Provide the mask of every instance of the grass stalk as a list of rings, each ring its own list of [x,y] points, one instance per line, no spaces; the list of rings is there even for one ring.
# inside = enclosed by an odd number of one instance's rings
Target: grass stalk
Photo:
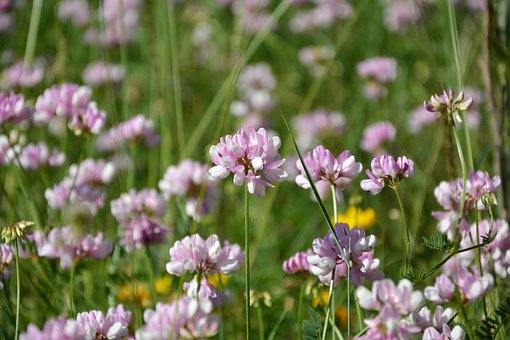
[[[20,288],[20,278],[19,247],[18,242],[16,239],[14,242],[15,247],[15,251],[16,273],[16,311],[15,332],[15,340],[18,340],[19,336],[19,331],[20,311],[20,302],[21,304],[20,293],[21,289]]]
[[[26,70],[31,66],[33,61],[37,39],[38,32],[43,0],[34,0],[32,8],[28,34],[24,56],[23,69]]]
[[[246,181],[245,186],[244,194],[245,198],[245,293],[246,297],[245,302],[246,331],[246,339],[250,339],[250,284],[250,255],[249,250],[250,240],[249,217],[249,199],[248,184]]]
[[[394,188],[395,193],[398,201],[402,217],[404,229],[405,231],[405,240],[404,240],[406,244],[405,257],[405,272],[407,273],[409,268],[411,243],[409,230],[406,217],[404,206],[397,188]]]

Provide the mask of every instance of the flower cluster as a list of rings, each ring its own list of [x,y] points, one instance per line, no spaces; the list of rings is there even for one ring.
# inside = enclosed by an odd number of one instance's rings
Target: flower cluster
[[[30,66],[25,64],[24,61],[19,61],[15,63],[11,66],[3,70],[1,77],[1,87],[8,89],[21,88],[27,88],[34,87],[40,83],[43,80],[45,67],[43,60],[37,58]]]
[[[462,199],[463,187],[463,180],[459,178],[450,182],[443,181],[435,188],[434,193],[437,201],[445,211],[435,211],[431,214],[439,221],[438,228],[440,232],[447,235],[450,240],[454,239],[456,226]],[[483,210],[487,207],[481,202],[483,198],[496,192],[502,181],[499,176],[490,177],[489,173],[482,171],[477,171],[469,174],[467,178],[466,187],[466,194],[464,206],[463,217],[459,227],[461,232],[467,232],[470,226],[467,220],[467,215],[469,211],[474,209]]]
[[[208,275],[217,273],[230,274],[238,271],[244,262],[244,253],[236,243],[232,245],[226,240],[222,247],[218,235],[211,235],[205,240],[198,234],[193,235],[184,237],[184,239],[176,241],[169,251],[171,258],[166,267],[169,274],[180,276],[187,272],[193,273],[196,272]]]
[[[136,331],[136,339],[153,339],[188,338],[199,338],[210,337],[216,335],[219,329],[220,318],[216,315],[212,314],[212,303],[207,300],[199,300],[185,296],[178,300],[171,303],[157,303],[155,310],[147,309],[144,313],[144,319],[145,323],[143,327]]]
[[[306,10],[299,11],[290,21],[290,27],[293,32],[299,33],[312,31],[316,29],[326,29],[332,26],[338,21],[347,19],[353,14],[353,9],[347,0],[330,0],[326,1],[312,1],[312,7]]]
[[[185,210],[186,214],[196,220],[200,220],[201,217],[211,212],[217,205],[217,198],[219,195],[219,191],[217,187],[217,182],[208,176],[208,166],[192,160],[187,159],[176,165],[168,167],[163,178],[159,183],[159,188],[164,195],[166,199],[173,197],[183,197],[186,201]]]
[[[124,76],[124,69],[122,65],[105,63],[103,62],[95,62],[87,66],[83,72],[83,79],[84,83],[90,86],[98,86],[110,83],[119,83],[123,80]]]
[[[64,21],[68,21],[79,27],[85,26],[90,22],[91,16],[90,9],[88,1],[82,0],[64,0],[59,2],[58,11],[58,16],[60,20]]]
[[[368,80],[364,88],[364,94],[367,99],[376,100],[381,98],[387,95],[387,89],[385,85],[395,80],[397,76],[397,63],[395,59],[387,57],[376,57],[359,62],[356,66],[357,73],[360,77]]]
[[[445,309],[441,306],[438,305],[433,315],[428,307],[424,307],[418,312],[413,313],[412,318],[414,324],[421,328],[423,332],[423,339],[427,340],[440,339],[447,339],[460,340],[465,338],[465,332],[461,327],[457,325],[452,328],[449,325],[455,316],[454,311],[450,308]]]
[[[19,95],[13,92],[9,94],[0,91],[0,127],[9,122],[16,124],[20,124],[22,122],[27,121],[30,117],[32,110],[29,106],[26,105],[24,95]]]
[[[303,272],[308,273],[310,270],[310,265],[308,261],[308,256],[313,255],[313,250],[309,249],[305,252],[299,252],[287,260],[283,264],[283,270],[288,274],[295,274],[299,272]]]
[[[138,192],[132,188],[128,193],[122,194],[118,199],[111,201],[111,210],[112,214],[123,227],[123,234],[121,242],[129,251],[143,247],[143,246],[160,242],[164,240],[165,235],[170,229],[159,221],[164,215],[166,211],[166,200],[158,193],[153,189],[144,189]]]
[[[392,123],[388,121],[381,121],[368,126],[364,129],[363,133],[363,137],[360,145],[361,149],[367,152],[375,153],[379,153],[383,148],[384,143],[394,141],[396,137],[396,129]]]
[[[48,234],[46,238],[43,238],[42,242],[36,242],[39,256],[53,258],[59,258],[61,267],[68,269],[72,266],[74,261],[79,258],[87,258],[92,257],[96,259],[101,259],[106,257],[112,251],[113,247],[112,242],[104,240],[104,235],[100,231],[95,237],[89,234],[83,235],[74,228],[67,226],[59,228],[53,228]]]
[[[328,64],[333,60],[335,56],[335,52],[333,48],[329,46],[310,46],[301,49],[298,54],[300,62],[309,69],[311,74],[316,77],[320,77],[326,73]]]
[[[134,144],[140,142],[147,146],[152,147],[158,145],[160,141],[159,135],[155,132],[154,123],[153,121],[146,118],[140,114],[132,118],[113,127],[108,131],[98,137],[96,144],[99,150],[104,151],[113,151],[117,148],[121,147],[128,143]]]
[[[370,280],[376,280],[383,277],[383,273],[378,270],[380,260],[374,257],[374,248],[376,244],[376,239],[374,235],[366,236],[364,229],[356,227],[350,229],[349,225],[342,223],[338,223],[334,228],[334,233],[330,230],[324,238],[318,238],[314,240],[312,248],[314,253],[307,256],[310,267],[310,272],[319,277],[320,281],[328,286],[333,278],[336,286],[340,277],[347,278],[350,274],[350,281],[355,285],[359,285],[363,283],[365,279]],[[335,276],[332,278],[333,271]]]
[[[424,106],[428,111],[433,112],[438,112],[446,119],[449,124],[460,123],[462,122],[462,117],[461,119],[460,113],[467,110],[472,103],[472,98],[464,99],[464,94],[461,90],[457,97],[452,89],[442,91],[444,92],[440,95],[433,95],[429,101],[425,101]]]
[[[70,83],[66,83],[59,85],[55,85],[50,88],[45,90],[43,94],[37,98],[33,117],[34,123],[38,125],[47,124],[56,124],[54,120],[64,119],[68,120],[69,127],[75,134],[79,135],[83,133],[88,134],[98,134],[106,123],[106,113],[98,109],[96,103],[91,100],[92,90],[88,87]]]
[[[304,161],[312,180],[317,187],[320,193],[324,195],[331,186],[335,187],[337,200],[343,202],[343,190],[352,183],[352,182],[360,173],[362,169],[361,163],[355,161],[355,157],[347,150],[343,151],[337,158],[327,149],[322,146],[318,146],[311,152],[306,155]],[[304,168],[300,161],[297,161],[297,167],[302,173],[296,177],[296,183],[300,186],[306,189],[312,188],[309,182]]]
[[[369,178],[361,181],[361,188],[366,191],[368,191],[373,195],[379,194],[384,187],[384,186],[388,186],[394,189],[396,189],[400,181],[404,178],[406,178],[414,174],[414,162],[406,157],[402,156],[396,159],[390,155],[382,155],[372,159],[371,166],[372,170],[366,170],[366,173]]]
[[[345,129],[345,116],[339,112],[331,112],[321,108],[313,111],[306,114],[294,117],[292,121],[294,129],[296,130],[296,140],[301,149],[309,150],[313,146],[318,144],[321,137],[336,136],[343,133]]]
[[[27,332],[20,334],[20,340],[34,340],[57,339],[65,340],[96,339],[111,339],[120,340],[125,339],[128,335],[128,329],[131,318],[131,312],[125,310],[122,304],[115,307],[111,307],[105,316],[103,312],[95,310],[78,314],[76,319],[67,319],[63,317],[49,319],[45,324],[41,330],[35,324],[30,324],[27,329]]]
[[[261,128],[257,130],[250,128],[247,129],[240,129],[234,136],[228,135],[221,138],[219,144],[212,146],[209,151],[212,162],[216,165],[209,170],[209,174],[214,178],[225,179],[230,173],[234,174],[234,184],[239,185],[243,185],[245,181],[249,192],[258,196],[265,196],[265,187],[274,188],[274,186],[271,182],[283,182],[287,176],[286,172],[279,167],[286,161],[280,158],[278,151],[281,145],[280,137],[274,136],[270,138],[265,129]]]
[[[249,65],[240,73],[238,84],[238,91],[240,96],[240,100],[234,101],[230,107],[232,114],[238,117],[259,117],[263,114],[272,110],[276,102],[273,93],[277,84],[276,78],[273,74],[269,65],[265,63],[260,63]]]
[[[91,213],[95,215],[98,208],[103,207],[105,201],[106,193],[102,187],[112,181],[116,175],[117,169],[113,163],[100,160],[85,159],[79,165],[74,164],[69,167],[69,175],[53,187],[45,190],[45,197],[50,207],[54,209],[62,209],[70,205],[84,204],[89,208]]]
[[[411,339],[412,335],[420,332],[421,328],[413,323],[412,314],[418,312],[424,301],[423,294],[418,291],[413,291],[413,285],[409,280],[403,279],[396,285],[392,280],[387,279],[374,282],[371,291],[362,286],[357,288],[356,293],[360,306],[365,309],[378,311],[379,313],[375,318],[363,320],[368,327],[368,331],[362,336],[356,339]]]

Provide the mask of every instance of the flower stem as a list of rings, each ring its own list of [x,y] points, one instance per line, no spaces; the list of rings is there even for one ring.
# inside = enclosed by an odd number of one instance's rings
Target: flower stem
[[[76,268],[78,263],[78,259],[73,262],[70,271],[69,294],[70,314],[71,318],[75,317],[74,316],[74,307],[75,305],[74,300],[74,296],[75,276]]]
[[[16,312],[15,333],[15,340],[18,340],[19,336],[19,330],[20,308],[20,274],[19,253],[19,249],[18,242],[16,239],[14,242],[15,246],[15,250],[16,270]]]
[[[460,162],[461,164],[463,183],[463,187],[461,201],[461,205],[459,211],[458,221],[458,225],[459,229],[463,218],[466,195],[467,170],[466,167],[463,150],[460,141],[457,130],[456,130],[455,126],[452,126],[456,143],[458,153]]]
[[[37,42],[37,37],[41,12],[43,1],[41,0],[35,0],[33,4],[30,21],[29,27],[29,31],[26,44],[23,67],[25,70],[31,66],[33,59],[35,51],[35,47]]]
[[[410,256],[410,245],[411,245],[409,229],[407,223],[406,215],[405,213],[404,206],[397,188],[394,189],[398,201],[401,212],[404,227],[405,233],[406,250],[405,255],[405,270],[407,274],[407,272],[409,268]]]
[[[364,313],[359,304],[358,298],[357,297],[355,293],[354,296],[356,308],[358,320],[358,326],[360,331],[362,330],[364,326],[363,325]]]
[[[305,286],[304,281],[301,285],[300,289],[298,305],[298,336],[298,340],[302,340],[302,313],[304,294]]]
[[[264,327],[262,311],[262,307],[260,304],[259,308],[257,308],[258,325],[259,333],[259,339],[263,340],[265,339],[264,334]]]
[[[250,237],[249,220],[249,199],[248,184],[246,181],[244,193],[245,197],[245,257],[246,261],[245,266],[245,288],[246,302],[245,306],[246,326],[246,339],[250,340],[250,264],[249,241]]]
[[[338,223],[338,212],[337,203],[335,186],[333,185],[331,185],[332,198],[333,202],[333,210],[334,214],[333,221],[335,224]]]
[[[330,282],[329,294],[328,301],[328,305],[327,307],[325,321],[323,329],[323,333],[321,339],[322,340],[324,340],[327,332],[328,321],[331,307],[332,297],[333,290],[334,284],[335,271],[333,268],[332,274],[332,278]]]
[[[479,237],[480,239],[479,232],[479,212],[477,207],[475,204],[475,217],[476,237],[476,242],[479,242]],[[483,269],[481,259],[481,248],[477,248],[476,255],[477,262],[479,269],[481,278],[482,276],[483,278]],[[484,295],[482,299],[483,303],[485,320],[486,318],[487,320],[487,310],[486,295]],[[476,244],[475,242],[472,243]]]

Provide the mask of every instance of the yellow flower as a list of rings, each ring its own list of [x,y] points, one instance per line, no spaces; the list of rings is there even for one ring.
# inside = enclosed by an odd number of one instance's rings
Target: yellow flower
[[[165,295],[169,294],[171,290],[171,285],[173,280],[171,276],[167,275],[164,276],[157,279],[156,279],[154,283],[155,289],[158,294]]]
[[[226,286],[227,282],[228,284],[229,276],[227,275],[219,273],[218,273],[216,274],[210,275],[207,277],[210,284],[216,288],[220,288]]]
[[[336,313],[336,318],[337,318],[343,326],[347,325],[348,315],[348,310],[346,307],[342,306],[337,309],[335,315]]]
[[[347,223],[351,228],[355,226],[367,229],[371,227],[375,224],[376,220],[376,215],[375,210],[371,208],[363,209],[359,207],[349,206],[345,213],[338,213],[338,221],[343,223]]]
[[[313,308],[318,308],[316,307],[322,306],[324,307],[328,305],[329,295],[329,289],[325,288],[319,291],[319,292],[312,294],[313,296],[311,303]]]
[[[129,302],[140,303],[143,307],[147,307],[151,305],[151,295],[145,284],[141,284],[138,282],[131,282],[122,286],[121,286],[118,292],[117,296],[120,302]]]

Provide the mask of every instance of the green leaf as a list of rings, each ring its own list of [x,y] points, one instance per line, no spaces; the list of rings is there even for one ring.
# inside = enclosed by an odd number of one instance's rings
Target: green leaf
[[[428,238],[423,237],[423,242],[425,246],[432,249],[441,251],[446,252],[450,252],[454,247],[454,243],[448,240],[446,235],[442,234],[436,234],[434,235],[433,235]]]
[[[302,325],[303,337],[308,340],[313,340],[320,339],[322,331],[322,324],[321,319],[319,314],[316,310],[311,307],[308,307],[308,311],[311,317],[311,320],[304,320]]]
[[[476,335],[481,339],[495,339],[495,338],[502,326],[506,325],[510,320],[510,297],[508,297],[499,304],[495,311],[495,315],[486,318],[482,323],[479,328],[480,329],[476,331]]]

